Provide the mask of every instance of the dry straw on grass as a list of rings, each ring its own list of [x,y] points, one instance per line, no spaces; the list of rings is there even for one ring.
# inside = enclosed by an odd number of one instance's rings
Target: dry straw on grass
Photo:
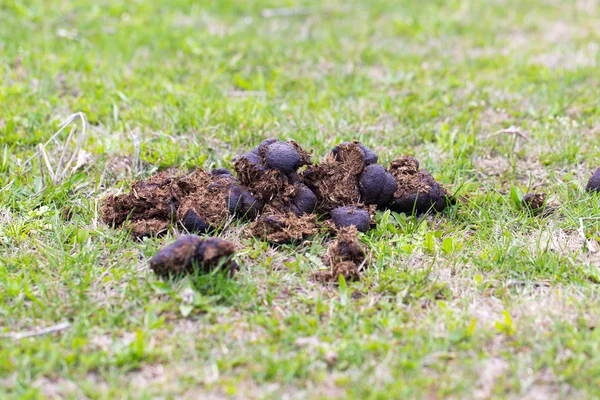
[[[57,131],[44,143],[37,146],[37,151],[20,166],[25,167],[36,158],[39,160],[42,182],[46,183],[46,176],[50,177],[52,184],[56,185],[60,183],[84,164],[85,153],[81,150],[87,134],[87,124],[85,116],[82,112],[77,112],[61,122]],[[60,157],[57,161],[52,158],[45,149],[52,143],[59,149]],[[69,134],[62,145],[58,139],[59,135],[70,126]],[[0,192],[6,190],[11,187],[14,182],[14,178],[0,190]],[[75,140],[75,147],[69,151],[69,145]]]

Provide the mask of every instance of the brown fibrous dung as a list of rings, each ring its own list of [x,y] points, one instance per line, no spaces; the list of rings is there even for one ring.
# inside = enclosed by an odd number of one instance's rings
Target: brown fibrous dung
[[[328,154],[322,163],[308,168],[307,168],[302,175],[303,182],[315,193],[318,203],[316,204],[320,212],[327,213],[337,207],[348,205],[355,205],[360,203],[360,193],[358,183],[358,178],[365,167],[364,152],[357,143],[352,142],[338,146],[336,154],[332,153]]]
[[[528,193],[523,196],[522,201],[522,205],[528,209],[534,211],[541,209],[545,204],[547,195],[544,193]]]
[[[180,188],[176,183],[178,178],[170,172],[160,172],[146,180],[142,180],[134,182],[129,193],[116,196],[112,195],[105,199],[101,208],[102,219],[107,223],[116,226],[122,225],[126,220],[135,221],[154,219],[168,221],[174,216],[182,196],[182,192]]]
[[[316,215],[309,214],[298,216],[291,212],[286,214],[279,213],[275,214],[262,214],[256,221],[252,223],[249,230],[252,236],[265,239],[271,243],[280,244],[290,243],[304,239],[308,236],[316,234],[318,230]]]
[[[548,206],[546,203],[547,195],[544,193],[527,193],[522,197],[521,203],[524,209],[528,211],[535,216],[546,217],[552,214],[555,210],[555,206]]]
[[[201,169],[196,169],[190,173],[179,177],[172,172],[161,172],[147,179],[134,182],[129,193],[109,196],[103,203],[101,207],[101,214],[103,221],[113,226],[120,226],[124,224],[126,228],[131,229],[133,236],[137,238],[158,235],[165,232],[171,223],[180,222],[188,228],[197,227],[193,230],[204,232],[211,226],[217,226],[223,223],[228,217],[227,198],[232,179],[226,175],[212,175]]]
[[[326,264],[330,266],[330,270],[319,272],[315,274],[315,279],[321,282],[338,282],[340,274],[348,281],[360,280],[360,270],[366,263],[366,254],[365,249],[359,238],[357,229],[353,226],[339,229],[337,238],[328,247],[324,260]]]

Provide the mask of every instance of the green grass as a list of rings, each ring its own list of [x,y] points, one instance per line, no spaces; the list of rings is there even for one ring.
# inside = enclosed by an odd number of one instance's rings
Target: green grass
[[[600,256],[587,250],[578,230],[581,217],[600,217],[600,198],[582,192],[588,177],[600,163],[599,11],[594,2],[517,0],[465,1],[245,1],[3,0],[0,9],[0,335],[0,398],[269,398],[535,398],[600,396],[600,339],[596,324],[600,314]],[[299,245],[276,248],[242,235],[243,225],[235,223],[222,233],[239,245],[238,260],[242,268],[234,281],[220,274],[164,282],[148,271],[147,259],[176,235],[139,242],[98,222],[96,209],[103,197],[162,167],[231,166],[235,156],[271,136],[296,140],[320,157],[341,140],[358,139],[378,153],[384,164],[400,154],[411,154],[465,201],[441,214],[421,218],[384,212],[377,213],[378,227],[363,236],[370,249],[371,266],[362,281],[339,288],[323,286],[310,280],[330,239],[318,236]],[[23,164],[68,115],[84,111],[92,128],[85,148],[94,160],[57,187],[42,181],[38,162]],[[533,217],[515,205],[511,193],[547,192],[556,212],[547,218]],[[67,321],[72,325],[66,331],[13,341],[8,334],[52,326]],[[264,19],[262,9],[308,7],[309,13]],[[141,167],[129,174],[119,166],[136,158],[131,132],[140,140]],[[600,221],[584,220],[586,237],[598,243]],[[514,125],[524,136],[498,132]],[[58,160],[59,148],[49,145],[49,158]]]

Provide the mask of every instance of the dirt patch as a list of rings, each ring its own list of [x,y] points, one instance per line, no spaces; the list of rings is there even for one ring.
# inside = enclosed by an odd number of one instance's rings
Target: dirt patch
[[[437,183],[431,174],[425,170],[420,170],[419,163],[414,157],[404,156],[391,162],[389,170],[396,180],[397,184],[397,189],[395,193],[391,208],[398,212],[413,213],[424,213],[430,210],[441,211],[449,204],[453,204],[456,201],[450,197],[445,189]]]
[[[600,168],[598,168],[594,174],[591,177],[588,182],[586,187],[586,191],[591,192],[600,192]]]
[[[298,216],[291,212],[286,214],[263,214],[251,225],[249,230],[251,235],[258,238],[262,238],[272,243],[281,244],[290,243],[301,240],[318,232],[317,218],[315,214],[309,214]]]
[[[235,245],[228,241],[217,238],[210,238],[205,240],[196,235],[182,235],[173,243],[163,248],[152,257],[150,261],[150,267],[157,274],[161,276],[175,276],[192,272],[196,270],[207,272],[213,270],[221,265],[232,272],[237,269],[236,263],[230,260],[235,251]]]
[[[313,276],[317,281],[327,283],[337,283],[341,274],[347,281],[355,281],[360,279],[360,269],[366,262],[366,254],[364,245],[359,241],[357,227],[351,226],[339,229],[337,239],[330,245],[324,258],[325,263],[331,267],[329,271],[318,272]]]

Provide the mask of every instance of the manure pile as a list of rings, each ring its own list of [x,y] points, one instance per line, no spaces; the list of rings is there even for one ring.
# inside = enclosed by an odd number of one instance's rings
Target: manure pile
[[[210,232],[222,226],[232,217],[247,221],[248,234],[275,244],[293,243],[324,230],[337,235],[323,259],[332,270],[314,275],[317,281],[337,281],[340,274],[349,280],[359,279],[361,269],[366,267],[366,249],[359,239],[358,232],[365,232],[374,226],[373,215],[376,209],[388,209],[402,213],[439,212],[457,200],[425,170],[420,169],[418,160],[407,155],[393,160],[387,168],[379,163],[375,153],[357,141],[337,145],[320,163],[312,163],[311,154],[294,141],[267,139],[237,159],[234,172],[222,167],[209,172],[199,168],[184,174],[172,170],[160,172],[144,180],[134,182],[129,193],[107,197],[100,208],[103,221],[112,226],[127,229],[136,239],[163,234],[171,227],[178,227],[192,234],[179,237],[176,241],[158,252],[150,261],[151,268],[160,276],[177,275],[197,269],[207,271],[223,265],[233,273],[238,266],[230,260],[236,248],[232,243],[218,238],[203,239],[195,234]],[[524,198],[524,204],[535,211],[541,208],[545,199],[538,195]],[[600,168],[587,183],[586,191],[600,191]]]

